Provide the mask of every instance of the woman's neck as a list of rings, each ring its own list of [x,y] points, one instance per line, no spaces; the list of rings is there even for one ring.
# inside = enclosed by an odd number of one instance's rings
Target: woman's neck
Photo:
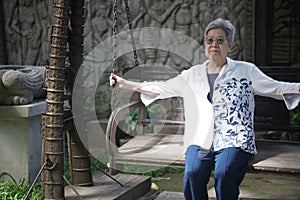
[[[207,65],[207,73],[210,74],[215,73],[219,73],[223,67],[227,62],[227,60],[223,61],[217,62],[210,60]]]

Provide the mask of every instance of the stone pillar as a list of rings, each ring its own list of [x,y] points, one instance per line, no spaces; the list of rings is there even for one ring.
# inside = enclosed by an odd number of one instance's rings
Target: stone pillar
[[[41,154],[42,150],[41,137],[41,114],[45,111],[46,105],[45,101],[41,101],[25,105],[7,106],[0,106],[0,161],[0,173],[5,172],[9,173],[17,182],[23,178],[29,183],[31,184],[39,171],[41,166]]]

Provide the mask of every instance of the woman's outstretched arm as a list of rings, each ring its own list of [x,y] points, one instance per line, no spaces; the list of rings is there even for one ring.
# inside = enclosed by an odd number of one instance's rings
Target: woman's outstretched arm
[[[138,82],[130,81],[123,78],[112,73],[111,72],[110,79],[110,86],[122,88],[120,89],[126,89],[141,93],[154,96],[158,96],[160,94],[150,91],[141,89],[143,85],[142,83]]]

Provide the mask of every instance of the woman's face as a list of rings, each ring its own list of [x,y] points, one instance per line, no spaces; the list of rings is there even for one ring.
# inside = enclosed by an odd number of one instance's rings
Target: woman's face
[[[222,60],[226,59],[227,56],[229,51],[233,44],[232,41],[230,44],[227,40],[227,38],[224,30],[219,28],[217,29],[212,29],[208,31],[207,36],[204,42],[205,50],[205,55],[211,60]]]

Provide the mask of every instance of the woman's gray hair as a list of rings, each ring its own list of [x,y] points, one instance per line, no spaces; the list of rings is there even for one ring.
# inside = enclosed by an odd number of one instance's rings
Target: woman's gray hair
[[[209,30],[213,29],[217,29],[219,28],[224,30],[227,38],[228,42],[233,42],[234,40],[235,32],[235,28],[233,24],[228,20],[223,19],[219,18],[209,23],[205,29],[205,38],[206,38],[209,31]]]

